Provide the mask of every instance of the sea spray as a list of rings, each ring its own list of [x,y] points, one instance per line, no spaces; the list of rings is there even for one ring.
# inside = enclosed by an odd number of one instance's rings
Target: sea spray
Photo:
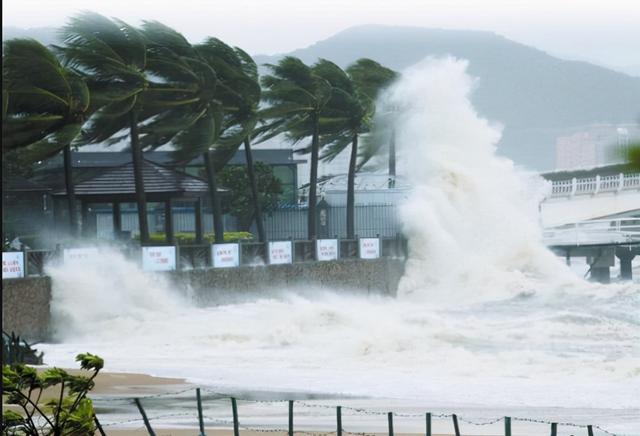
[[[502,127],[490,123],[477,114],[469,99],[476,82],[465,73],[467,62],[448,58],[442,60],[427,59],[405,71],[401,79],[383,97],[385,106],[398,108],[395,118],[396,143],[401,157],[403,173],[413,187],[411,196],[400,210],[405,234],[409,237],[410,258],[401,288],[403,294],[419,293],[431,299],[476,300],[514,297],[519,294],[568,287],[578,281],[540,242],[541,234],[536,218],[538,205],[542,198],[542,180],[518,170],[510,160],[498,156],[496,152]]]
[[[53,280],[53,297],[51,303],[54,329],[53,334],[57,340],[79,335],[112,330],[114,325],[118,324],[118,331],[126,331],[128,326],[152,317],[166,317],[187,306],[187,299],[171,287],[167,277],[160,275],[144,274],[136,263],[127,258],[114,248],[100,247],[98,255],[77,259],[48,268],[46,272]]]
[[[74,352],[89,350],[105,358],[108,369],[184,377],[222,389],[290,390],[420,399],[454,408],[468,403],[486,407],[527,406],[596,407],[624,408],[638,407],[640,320],[640,293],[636,286],[592,285],[577,278],[539,242],[536,214],[537,182],[532,186],[511,162],[495,155],[500,129],[477,116],[468,99],[474,81],[465,74],[465,62],[447,59],[426,61],[408,71],[388,95],[402,111],[397,126],[403,169],[415,186],[410,200],[402,209],[402,219],[411,244],[410,258],[399,298],[354,296],[340,289],[331,292],[306,289],[272,292],[263,288],[237,302],[222,300],[216,307],[194,307],[165,282],[159,282],[113,253],[104,253],[99,266],[53,268],[54,302],[52,307],[61,344],[43,346],[50,364],[71,365]]]

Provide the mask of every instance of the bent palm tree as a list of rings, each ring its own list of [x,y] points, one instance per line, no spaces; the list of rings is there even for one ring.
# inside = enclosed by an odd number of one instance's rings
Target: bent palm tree
[[[136,29],[122,21],[109,19],[93,12],[86,12],[72,18],[62,30],[64,45],[59,48],[66,65],[85,77],[92,95],[92,104],[100,108],[93,115],[83,136],[84,143],[97,143],[109,140],[124,129],[129,130],[141,243],[149,242],[149,232],[143,174],[143,160],[138,131],[139,117],[142,110],[141,96],[150,85],[145,72],[147,53],[145,42],[142,36]]]
[[[365,92],[358,88],[354,80],[344,71],[336,65],[326,60],[320,60],[314,67],[316,73],[327,80],[334,88],[331,98],[323,110],[323,118],[327,119],[323,122],[322,135],[322,141],[326,149],[321,159],[330,161],[351,145],[347,183],[347,210],[346,218],[347,238],[351,239],[355,238],[355,178],[358,155],[358,138],[360,134],[369,130],[371,120],[375,110],[375,103]]]
[[[187,161],[201,155],[205,164],[214,218],[214,231],[217,243],[223,242],[224,232],[220,199],[218,194],[216,173],[224,166],[251,132],[255,124],[255,109],[260,93],[259,84],[244,70],[251,70],[250,57],[238,49],[233,49],[218,39],[210,38],[203,43],[193,46],[179,33],[157,22],[146,22],[142,29],[150,44],[150,68],[155,75],[175,84],[181,83],[190,93],[191,100],[187,105],[167,109],[143,128],[143,143],[155,147],[171,142],[175,147],[174,158],[179,161]]]
[[[263,93],[263,98],[269,107],[261,111],[260,117],[265,120],[265,124],[259,128],[260,141],[264,141],[284,133],[294,144],[306,138],[311,137],[311,143],[309,147],[311,153],[308,207],[308,239],[315,239],[317,234],[316,219],[318,168],[320,141],[320,122],[321,112],[331,96],[332,88],[328,82],[314,73],[312,69],[303,63],[300,59],[289,56],[279,61],[277,65],[266,65],[271,70],[271,74],[262,77]]]
[[[261,91],[257,66],[255,62],[247,53],[236,47],[235,50],[241,65],[241,69],[250,80],[243,82],[245,86],[237,88],[238,93],[239,92],[244,103],[242,111],[238,114],[240,118],[246,120],[253,130],[257,124],[259,113],[258,113],[261,97]],[[260,242],[266,243],[267,239],[262,213],[261,203],[259,197],[253,160],[251,145],[251,132],[249,132],[244,140],[244,147],[247,170],[252,198],[255,220]]]
[[[3,63],[3,77],[6,87],[3,91],[3,97],[7,99],[3,103],[3,149],[20,148],[21,161],[29,163],[50,157],[63,150],[64,162],[65,184],[67,196],[69,226],[71,234],[77,234],[77,217],[72,176],[71,144],[78,136],[89,113],[89,91],[83,79],[76,74],[64,68],[55,56],[43,45],[35,40],[25,39],[15,39],[4,42]]]
[[[398,77],[398,73],[370,59],[363,58],[358,60],[347,68],[347,72],[352,80],[359,93],[364,95],[374,102],[376,102],[382,90],[390,85]],[[396,170],[396,157],[395,134],[393,118],[395,112],[394,108],[380,108],[383,113],[378,112],[378,116],[381,118],[385,128],[391,127],[388,139],[388,163],[389,185],[391,189],[395,184]],[[379,137],[379,133],[370,138],[365,144],[364,151],[360,154],[360,167],[367,163],[374,155],[378,154],[383,147],[384,141]]]

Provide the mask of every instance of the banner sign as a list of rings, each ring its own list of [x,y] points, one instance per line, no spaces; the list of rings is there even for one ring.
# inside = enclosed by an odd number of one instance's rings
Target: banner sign
[[[359,238],[359,253],[361,259],[376,259],[380,257],[380,245],[379,238]]]
[[[21,252],[2,252],[2,279],[11,278],[20,278],[24,277],[24,254]]]
[[[144,271],[170,271],[176,269],[176,250],[174,246],[158,246],[154,247],[142,247],[142,266]]]
[[[91,260],[98,259],[98,249],[94,247],[86,247],[84,248],[65,248],[63,251],[63,259],[64,263],[80,261],[86,261]]]
[[[338,259],[338,239],[318,239],[316,242],[316,259],[319,261],[329,261]]]
[[[228,243],[224,244],[214,244],[211,246],[213,263],[214,268],[222,268],[235,267],[239,266],[239,244],[233,243]]]
[[[269,264],[288,264],[292,263],[292,241],[277,241],[275,242],[269,242]]]

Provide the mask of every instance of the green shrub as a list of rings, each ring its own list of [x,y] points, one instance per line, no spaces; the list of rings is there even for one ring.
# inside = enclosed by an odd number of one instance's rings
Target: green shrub
[[[94,386],[94,379],[104,365],[103,359],[89,353],[76,355],[82,369],[90,372],[89,376],[78,375],[74,376],[59,368],[52,368],[38,374],[34,368],[22,364],[10,365],[3,365],[3,399],[5,404],[17,405],[22,409],[23,415],[6,409],[2,417],[3,434],[20,436],[43,435],[85,435],[94,434],[96,427],[95,413],[92,402],[86,395]],[[59,393],[43,404],[39,401],[44,390],[59,388]]]
[[[241,240],[249,240],[253,239],[253,235],[249,232],[224,232],[224,242],[237,242]],[[189,232],[178,232],[174,234],[176,242],[181,245],[195,244],[195,233]],[[164,243],[167,241],[164,233],[159,232],[150,234],[150,242],[155,243]],[[215,243],[215,234],[211,232],[203,235],[204,242],[211,243]],[[139,234],[134,238],[139,241]]]

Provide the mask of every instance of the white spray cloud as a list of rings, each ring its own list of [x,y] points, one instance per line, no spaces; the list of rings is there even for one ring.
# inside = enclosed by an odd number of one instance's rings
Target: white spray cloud
[[[490,123],[477,114],[469,99],[476,82],[466,73],[467,62],[450,58],[425,60],[405,71],[401,79],[384,96],[387,104],[399,109],[396,121],[397,142],[403,172],[413,187],[413,192],[401,210],[402,221],[410,242],[410,259],[401,288],[403,294],[420,293],[430,298],[474,300],[501,297],[511,297],[523,292],[532,292],[540,288],[538,281],[553,282],[559,289],[578,282],[541,243],[537,217],[542,181],[517,169],[511,160],[496,156],[496,148],[501,136],[501,127]],[[470,285],[483,291],[471,293],[467,290]]]

